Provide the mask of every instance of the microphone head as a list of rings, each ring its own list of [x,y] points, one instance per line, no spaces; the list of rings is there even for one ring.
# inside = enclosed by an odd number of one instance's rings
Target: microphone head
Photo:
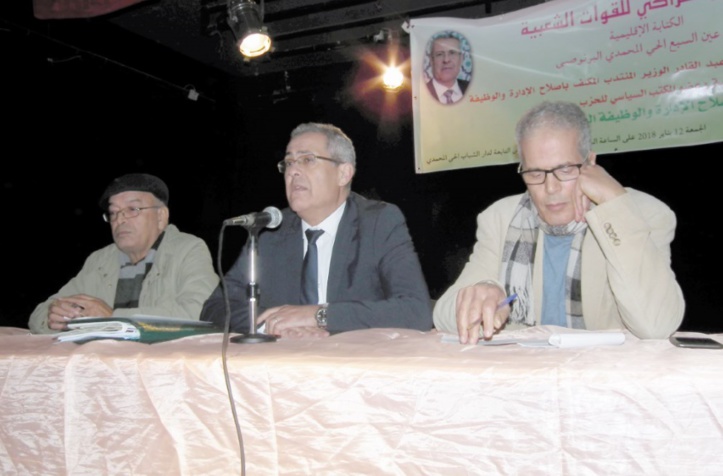
[[[271,206],[264,208],[263,212],[267,213],[270,217],[270,221],[266,227],[272,229],[278,227],[281,223],[283,218],[282,213],[278,208]]]

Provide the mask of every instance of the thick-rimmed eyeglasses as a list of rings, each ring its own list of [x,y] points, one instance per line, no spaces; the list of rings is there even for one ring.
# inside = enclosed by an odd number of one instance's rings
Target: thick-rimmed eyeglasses
[[[557,180],[562,182],[574,180],[578,178],[580,174],[580,169],[587,163],[587,159],[579,164],[568,164],[545,170],[541,169],[522,170],[522,163],[518,167],[518,172],[527,185],[537,185],[545,183],[548,174],[554,175]]]
[[[103,218],[105,222],[111,223],[116,221],[120,215],[127,219],[136,217],[140,215],[141,211],[148,209],[153,209],[162,208],[162,206],[149,206],[147,207],[127,207],[121,210],[103,213]]]
[[[291,167],[295,165],[305,169],[313,168],[318,162],[318,160],[323,160],[332,162],[336,164],[341,164],[344,162],[338,159],[324,157],[314,154],[305,154],[297,156],[296,158],[286,158],[277,163],[278,171],[283,174]]]

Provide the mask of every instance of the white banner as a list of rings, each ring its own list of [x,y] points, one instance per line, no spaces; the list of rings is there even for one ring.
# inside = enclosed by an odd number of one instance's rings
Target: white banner
[[[557,0],[508,14],[477,20],[434,18],[412,20],[407,24],[411,43],[415,158],[417,173],[517,162],[514,129],[516,122],[527,109],[545,100],[577,102],[587,114],[592,126],[593,150],[605,153],[700,144],[723,140],[723,0]]]

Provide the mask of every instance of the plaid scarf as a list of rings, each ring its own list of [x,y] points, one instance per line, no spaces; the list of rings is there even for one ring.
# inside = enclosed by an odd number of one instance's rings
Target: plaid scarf
[[[537,211],[527,191],[521,198],[508,228],[503,250],[500,280],[504,285],[508,296],[517,292],[518,298],[513,304],[509,318],[510,322],[534,326],[538,320],[535,311],[532,275],[534,264],[536,245],[539,229],[548,234],[555,235],[574,235],[567,267],[566,290],[566,299],[567,327],[585,329],[582,313],[581,290],[581,249],[587,226],[585,222],[572,222],[564,226],[549,226],[540,219]]]
[[[115,299],[114,304],[114,309],[125,308],[135,308],[139,307],[139,301],[144,279],[150,271],[153,265],[156,251],[159,247],[165,233],[163,231],[144,258],[137,263],[133,264],[128,256],[124,252],[119,254],[120,267]]]

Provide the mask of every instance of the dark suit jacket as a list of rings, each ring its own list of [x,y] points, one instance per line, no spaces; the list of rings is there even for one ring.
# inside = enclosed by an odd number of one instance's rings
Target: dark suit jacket
[[[378,327],[410,328],[426,331],[432,328],[431,306],[428,291],[417,256],[402,213],[395,205],[366,199],[351,192],[339,226],[333,248],[327,288],[328,312],[328,331],[335,332]],[[301,304],[301,277],[303,257],[303,244],[301,219],[287,207],[283,212],[283,220],[279,229],[263,231],[259,237],[258,281],[260,290],[259,313],[274,306]],[[237,332],[248,332],[248,303],[247,299],[248,267],[247,250],[245,246],[226,278],[232,311],[231,329]],[[225,321],[225,311],[222,292],[220,285],[205,303],[200,319],[223,325]]]
[[[441,101],[437,94],[433,84],[433,80],[429,80],[426,84],[428,89],[433,97],[442,104],[446,104]],[[469,81],[457,79],[457,82],[463,95],[466,93],[466,90],[469,85]]]

